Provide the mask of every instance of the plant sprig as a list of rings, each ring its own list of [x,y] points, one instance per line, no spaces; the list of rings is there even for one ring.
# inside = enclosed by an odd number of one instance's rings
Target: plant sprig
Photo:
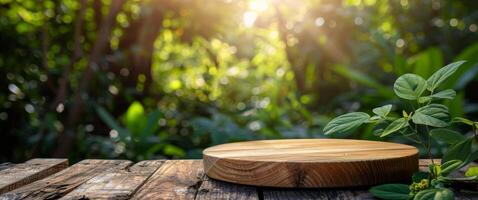
[[[432,162],[429,167],[429,172],[418,172],[412,177],[413,181],[412,185],[396,184],[388,184],[372,187],[370,191],[374,196],[385,199],[454,199],[454,194],[452,189],[446,187],[452,181],[458,181],[448,176],[453,172],[463,167],[478,158],[478,151],[472,152],[472,139],[478,140],[478,122],[460,117],[450,119],[448,107],[436,102],[445,99],[455,99],[456,91],[449,89],[440,90],[440,85],[456,72],[465,61],[459,61],[447,65],[434,73],[427,79],[415,74],[408,73],[401,76],[395,81],[393,89],[395,94],[408,103],[412,103],[412,111],[401,110],[401,114],[392,112],[393,106],[389,104],[372,109],[373,115],[362,112],[355,112],[344,114],[333,119],[324,127],[324,134],[330,134],[348,132],[364,124],[380,125],[384,128],[375,131],[379,136],[384,137],[399,134],[403,137],[419,145],[423,146]],[[431,151],[432,140],[436,140],[449,146],[442,159],[441,164],[435,163]],[[472,127],[475,136],[468,138],[449,128],[452,123],[462,123]],[[478,181],[478,167],[470,167],[466,174],[466,181]]]

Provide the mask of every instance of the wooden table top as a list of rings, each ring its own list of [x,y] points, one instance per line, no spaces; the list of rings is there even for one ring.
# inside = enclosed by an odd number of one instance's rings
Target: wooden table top
[[[376,141],[345,139],[280,139],[278,140],[261,140],[241,142],[229,143],[210,147],[204,150],[204,155],[220,159],[226,159],[243,161],[264,162],[299,162],[304,163],[311,162],[315,163],[348,162],[371,160],[381,160],[399,158],[410,156],[418,155],[418,151],[415,147],[407,145],[395,143]]]
[[[373,199],[367,188],[315,189],[290,189],[255,187],[228,183],[211,179],[204,175],[202,160],[156,160],[142,161],[135,164],[126,160],[84,160],[69,167],[67,159],[33,159],[21,164],[0,164],[0,199],[241,199],[245,200],[254,199]],[[458,194],[459,199],[473,199],[478,197],[472,195]],[[421,159],[420,167],[426,169],[429,161]]]

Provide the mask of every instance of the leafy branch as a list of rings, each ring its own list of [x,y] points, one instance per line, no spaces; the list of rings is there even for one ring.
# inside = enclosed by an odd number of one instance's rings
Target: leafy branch
[[[441,85],[452,75],[457,71],[464,61],[459,61],[450,64],[438,70],[427,79],[415,74],[408,73],[401,76],[395,81],[393,90],[398,97],[411,104],[412,110],[402,110],[400,114],[392,112],[393,106],[389,104],[372,109],[373,116],[363,112],[355,112],[344,114],[333,119],[324,127],[324,134],[330,134],[348,132],[364,124],[372,124],[379,128],[375,131],[380,137],[384,137],[398,134],[424,148],[432,162],[429,167],[429,172],[418,172],[412,177],[413,181],[412,185],[396,184],[388,184],[372,187],[370,191],[374,196],[385,199],[454,199],[454,192],[448,187],[450,183],[463,181],[449,177],[451,173],[463,167],[478,158],[478,151],[473,152],[471,147],[473,139],[478,140],[478,123],[461,117],[450,119],[448,107],[436,102],[445,99],[455,99],[456,91],[449,89],[439,90]],[[434,163],[431,148],[433,139],[450,146],[443,157],[441,164]],[[452,123],[462,123],[472,127],[475,136],[468,138],[449,128]],[[478,182],[478,168],[470,167],[466,173],[467,178],[463,178],[468,182],[473,181]]]

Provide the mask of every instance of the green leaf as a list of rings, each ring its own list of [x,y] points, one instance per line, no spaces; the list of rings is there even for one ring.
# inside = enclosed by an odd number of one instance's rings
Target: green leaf
[[[132,134],[136,135],[140,135],[146,127],[147,125],[147,118],[144,112],[144,109],[140,102],[134,101],[129,107],[123,119],[123,121],[126,127]]]
[[[423,103],[431,101],[433,99],[454,99],[456,96],[456,91],[451,89],[448,89],[434,94],[430,96],[420,97],[419,100],[420,103]]]
[[[452,200],[456,199],[454,198],[454,194],[450,189],[444,188],[440,188],[442,189],[439,189],[436,193],[434,197],[434,200]]]
[[[408,120],[407,118],[400,118],[394,121],[386,127],[384,131],[381,133],[380,137],[384,137],[393,133],[403,128],[408,126],[409,125]]]
[[[372,116],[370,119],[370,121],[377,121],[382,119],[382,117],[375,115],[376,116]]]
[[[408,185],[402,184],[385,184],[383,185],[375,186],[370,189],[369,192],[374,196],[378,198],[384,199],[395,200],[406,200],[410,198],[410,194],[409,196],[410,191]]]
[[[438,189],[425,189],[427,190],[423,190],[419,192],[415,195],[414,200],[434,200],[435,195]]]
[[[465,174],[466,177],[478,176],[478,167],[476,166],[472,166],[468,168]]]
[[[436,140],[449,144],[455,144],[459,142],[463,141],[467,138],[458,132],[449,129],[443,128],[438,128],[430,131],[430,136]]]
[[[163,150],[163,152],[165,155],[172,156],[183,157],[185,155],[185,151],[179,147],[171,144],[166,144],[166,145]]]
[[[346,132],[358,127],[364,123],[368,122],[371,116],[366,113],[360,112],[351,112],[353,113],[348,113],[340,116],[333,119],[325,126],[324,130],[325,134],[338,133]]]
[[[449,160],[441,165],[441,170],[440,174],[444,176],[446,176],[450,173],[459,168],[463,162],[460,160]]]
[[[448,126],[448,122],[443,121],[448,119],[449,117],[448,110],[446,106],[439,104],[431,104],[422,107],[416,110],[412,117],[413,122],[416,124],[420,124],[427,125],[435,127],[444,127]]]
[[[429,170],[429,171],[432,175],[432,177],[434,177],[438,176],[441,172],[441,166],[436,164],[431,164],[428,166]]]
[[[466,139],[466,140],[456,144],[452,146],[447,150],[442,158],[442,163],[444,163],[450,160],[457,160],[466,161],[467,158],[471,151],[472,141],[471,139]]]
[[[452,177],[448,176],[448,177],[441,176],[437,178],[437,180],[443,183],[443,182],[450,181],[460,181],[458,182],[467,181],[471,181],[475,182],[478,181],[478,177],[477,176],[465,177]]]
[[[459,66],[463,64],[466,61],[459,61],[447,65],[436,72],[431,76],[428,78],[427,83],[427,88],[429,91],[433,91],[443,82],[454,73],[455,73]]]
[[[462,165],[466,165],[478,159],[478,150],[475,151],[469,154]]]
[[[157,130],[159,125],[158,124],[158,120],[159,120],[161,116],[161,112],[157,111],[154,111],[148,115],[147,120],[146,126],[143,130],[141,135],[144,136],[148,136],[152,134]]]
[[[379,116],[385,118],[390,112],[392,108],[392,105],[388,104],[389,105],[385,105],[380,107],[375,108],[371,111],[374,111],[372,112]]]
[[[433,98],[444,99],[454,99],[456,96],[456,91],[452,89],[448,89],[441,91],[430,96]]]
[[[425,79],[424,79],[420,76],[413,74],[406,74],[399,77],[394,84],[394,91],[396,95],[404,99],[413,100],[414,100],[418,99],[425,90],[427,86],[427,83]]]
[[[468,125],[473,126],[474,122],[470,120],[460,117],[456,117],[452,119],[452,123],[463,123]]]
[[[474,161],[478,159],[478,150],[476,150],[472,152],[471,151],[470,149],[470,151],[471,153],[468,154],[464,160],[464,161],[460,167],[460,168],[465,166]]]
[[[413,122],[416,124],[420,124],[427,125],[435,127],[445,127],[449,125],[447,123],[443,121],[428,115],[424,114],[425,113],[416,112],[412,117]]]
[[[454,193],[450,190],[446,188],[432,188],[434,189],[429,189],[423,190],[419,192],[415,195],[414,200],[454,200]]]

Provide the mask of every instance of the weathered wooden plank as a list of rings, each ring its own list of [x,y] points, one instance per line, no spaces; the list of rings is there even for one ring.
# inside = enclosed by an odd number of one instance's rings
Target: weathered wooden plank
[[[229,183],[212,179],[204,175],[203,180],[196,197],[197,200],[220,199],[226,199],[249,200],[258,200],[259,198],[257,190],[255,187],[242,185],[234,184]]]
[[[24,163],[13,165],[7,169],[0,171],[0,194],[7,192],[28,184],[46,177],[62,170],[68,167],[68,159],[33,159]]]
[[[99,174],[81,185],[77,188],[60,199],[129,199],[136,190],[165,162],[162,160],[156,160],[154,161],[142,161],[129,168],[114,170]]]
[[[372,195],[363,189],[359,190],[355,189],[270,189],[264,188],[263,195],[263,200],[294,200],[298,199],[309,200],[341,200],[345,199],[352,200],[361,200],[374,199]]]
[[[455,200],[478,200],[478,193],[476,192],[472,192],[474,193],[463,193],[455,194],[456,196],[455,195]]]
[[[132,199],[179,199],[177,200],[186,199],[194,199],[202,182],[203,173],[202,160],[168,160],[159,168],[137,192],[133,195]]]
[[[122,160],[84,160],[64,170],[53,175],[25,186],[4,194],[0,196],[0,199],[55,199],[60,198],[80,185],[95,176],[106,171],[110,170],[123,169],[132,164],[130,161]]]
[[[7,169],[14,166],[14,164],[9,162],[5,162],[7,163],[1,163],[0,166],[0,171]]]

